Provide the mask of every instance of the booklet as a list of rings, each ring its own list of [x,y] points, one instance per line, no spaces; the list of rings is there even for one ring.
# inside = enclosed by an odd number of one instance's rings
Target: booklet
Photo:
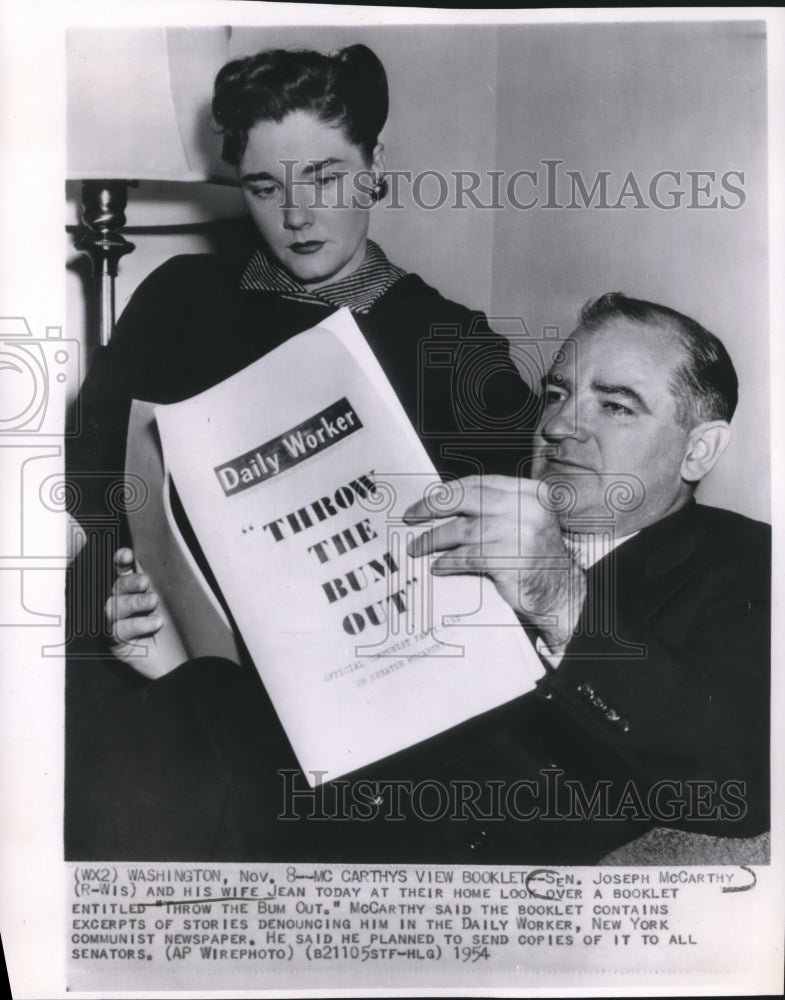
[[[238,658],[235,627],[262,678],[305,775],[312,785],[337,778],[439,733],[531,690],[543,668],[527,636],[489,578],[478,575],[436,577],[429,572],[430,557],[410,558],[406,546],[422,528],[404,524],[403,511],[424,496],[434,509],[455,503],[455,490],[442,483],[380,366],[348,310],[343,308],[313,329],[297,335],[244,370],[193,398],[167,406],[134,405],[128,461],[151,485],[151,500],[131,517],[136,556],[161,597],[166,627],[146,645],[146,672],[156,677],[191,657],[210,655]],[[182,536],[174,512],[169,476],[219,592],[214,594]],[[159,434],[162,453],[149,447]]]

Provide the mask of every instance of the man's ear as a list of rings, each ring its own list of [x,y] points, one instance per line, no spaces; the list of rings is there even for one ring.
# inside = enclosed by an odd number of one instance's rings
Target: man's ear
[[[703,479],[711,470],[724,452],[730,441],[731,433],[729,424],[721,419],[699,424],[690,431],[684,456],[681,464],[680,475],[687,482],[696,483]]]

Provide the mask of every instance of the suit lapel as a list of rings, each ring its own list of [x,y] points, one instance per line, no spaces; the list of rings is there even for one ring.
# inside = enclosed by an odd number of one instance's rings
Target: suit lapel
[[[598,562],[590,572],[590,585],[606,587],[608,579],[614,581],[614,588],[622,604],[634,602],[634,611],[645,620],[653,618],[661,609],[689,579],[689,574],[674,572],[692,559],[706,530],[698,506],[692,498],[686,505],[662,520],[646,528]],[[615,565],[610,565],[610,560],[615,560]]]

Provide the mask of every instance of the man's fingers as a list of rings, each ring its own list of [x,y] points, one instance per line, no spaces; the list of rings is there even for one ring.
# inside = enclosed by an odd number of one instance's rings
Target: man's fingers
[[[404,521],[411,524],[455,516],[482,516],[499,514],[513,509],[518,497],[522,503],[529,503],[536,494],[537,483],[529,480],[497,475],[483,477],[474,475],[444,483],[437,500],[425,497],[408,508],[404,513]],[[449,489],[451,496],[445,495]]]
[[[473,490],[485,488],[501,492],[517,492],[521,484],[527,490],[531,484],[530,480],[516,476],[492,474],[486,475],[474,474],[449,481],[449,485],[456,483],[461,484],[465,490]]]
[[[456,519],[448,523],[427,530],[409,543],[408,552],[413,557],[425,556],[437,551],[453,548],[465,542],[473,529],[474,523],[466,519]]]
[[[469,478],[474,479],[479,477],[470,477],[465,479],[452,481],[444,484],[437,497],[425,497],[408,508],[403,515],[405,523],[413,524],[460,515],[464,516],[475,515],[487,509],[490,498],[491,489],[469,482]]]
[[[412,557],[425,556],[437,552],[455,549],[456,547],[470,545],[489,554],[500,553],[511,555],[517,554],[517,544],[518,534],[516,517],[508,520],[498,516],[489,515],[485,517],[458,517],[445,524],[436,526],[423,532],[408,545],[408,552]]]
[[[474,545],[465,545],[460,547],[453,549],[434,560],[430,565],[430,571],[435,575],[441,575],[464,574],[468,572],[488,572],[489,557],[482,550],[480,546]]]

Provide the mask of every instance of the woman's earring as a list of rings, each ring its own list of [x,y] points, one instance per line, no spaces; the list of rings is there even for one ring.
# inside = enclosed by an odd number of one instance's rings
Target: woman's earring
[[[371,194],[371,199],[373,203],[377,203],[386,196],[388,189],[388,184],[386,178],[382,177],[374,184]]]

